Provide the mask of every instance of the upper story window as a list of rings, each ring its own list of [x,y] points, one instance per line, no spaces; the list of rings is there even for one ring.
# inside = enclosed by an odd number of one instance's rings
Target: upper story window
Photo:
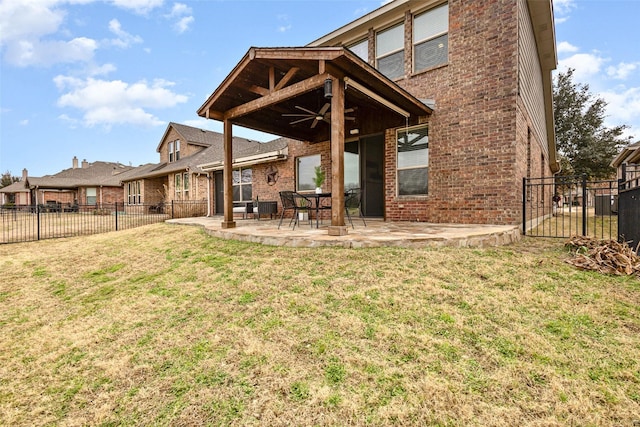
[[[448,61],[448,29],[449,25],[448,18],[449,15],[448,4],[444,4],[414,17],[413,32],[414,54],[414,72],[418,72],[430,68],[447,63]]]
[[[359,57],[365,61],[368,62],[368,52],[369,46],[368,39],[363,40],[347,47]]]
[[[180,139],[173,141],[168,142],[168,146],[169,162],[172,162],[180,160]]]
[[[404,49],[404,24],[399,24],[376,34],[376,67],[380,72],[390,79],[395,79],[404,75],[404,60],[405,56]]]
[[[398,131],[397,136],[397,187],[399,196],[428,195],[428,127],[424,125],[417,127]]]

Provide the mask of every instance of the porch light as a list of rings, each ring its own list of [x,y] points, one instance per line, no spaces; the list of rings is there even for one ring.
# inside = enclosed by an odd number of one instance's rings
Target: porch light
[[[333,98],[332,97],[332,79],[328,78],[327,78],[324,83],[324,98],[329,99]]]

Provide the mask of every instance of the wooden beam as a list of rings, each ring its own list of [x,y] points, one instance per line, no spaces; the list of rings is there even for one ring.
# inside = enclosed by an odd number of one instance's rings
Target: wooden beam
[[[322,75],[317,75],[287,87],[271,94],[246,103],[233,108],[224,113],[224,120],[232,120],[270,106],[295,97],[311,91],[323,85],[326,78],[330,75],[324,74]]]
[[[275,87],[275,91],[277,91],[281,89],[286,86],[286,85],[294,76],[299,70],[299,68],[297,67],[292,67],[278,83]]]
[[[224,162],[223,166],[224,208],[224,220],[221,225],[222,228],[235,228],[236,224],[233,218],[233,203],[232,170],[232,143],[233,139],[232,126],[232,121],[225,119],[224,122]]]
[[[271,67],[269,67],[268,77],[269,81],[269,93],[271,93],[274,91],[275,83],[275,69],[272,65]]]
[[[262,96],[265,96],[271,93],[269,90],[270,89],[264,88],[256,85],[252,85],[247,88],[252,92]]]
[[[344,180],[344,131],[345,121],[344,117],[345,103],[345,99],[344,82],[340,79],[332,77],[332,89],[333,95],[331,101],[331,147],[332,193],[332,207],[331,212],[332,216],[331,225],[329,229],[329,234],[334,235],[345,235],[347,231],[344,220],[345,213]]]

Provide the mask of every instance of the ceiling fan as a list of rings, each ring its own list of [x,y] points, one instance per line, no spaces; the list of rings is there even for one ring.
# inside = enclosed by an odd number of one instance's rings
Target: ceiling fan
[[[299,118],[289,123],[292,125],[312,120],[311,127],[312,129],[315,128],[320,121],[324,121],[330,124],[330,119],[331,113],[328,111],[330,107],[330,103],[326,102],[318,112],[315,112],[304,107],[296,105],[295,108],[302,111],[301,113],[297,113],[283,114],[283,117],[297,117]],[[353,112],[356,109],[352,108],[347,108],[349,109],[345,109],[345,114]],[[345,117],[345,120],[354,121],[356,120],[355,117]]]

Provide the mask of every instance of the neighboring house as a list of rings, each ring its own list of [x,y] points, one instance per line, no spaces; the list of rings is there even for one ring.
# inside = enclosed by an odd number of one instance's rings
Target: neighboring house
[[[287,160],[269,165],[277,168],[279,180],[267,189],[267,165],[253,177],[254,195],[274,198],[279,190],[311,191],[308,181],[316,164],[328,171],[324,190],[332,192],[332,219],[329,234],[344,233],[344,190],[355,185],[363,190],[363,214],[390,220],[467,223],[519,224],[522,220],[522,178],[551,176],[558,171],[553,120],[551,71],[557,66],[552,0],[409,1],[395,0],[301,48],[251,48],[198,111],[199,116],[224,122],[224,146],[235,147],[231,125],[243,126],[303,142],[289,142]],[[226,194],[223,227],[234,227],[231,194]],[[231,177],[232,154],[224,158],[224,175]],[[545,205],[552,206],[550,193]]]
[[[221,169],[224,156],[222,134],[185,125],[171,122],[168,126],[157,147],[157,151],[160,155],[160,163],[138,167],[123,180],[127,205],[143,205],[166,203],[173,201],[210,201],[209,213],[216,211],[216,198],[214,192],[218,190],[213,183],[210,187],[208,180],[219,175],[215,171]],[[241,160],[234,175],[237,180],[234,190],[234,201],[239,202],[252,201],[251,165],[261,163],[267,156],[270,161],[286,156],[287,143],[283,141],[268,143],[261,143],[243,138],[234,138],[234,156]]]
[[[612,167],[616,168],[617,179],[624,181],[634,180],[640,178],[640,142],[636,142],[625,147],[621,151],[614,159],[611,163]]]
[[[18,206],[32,206],[50,204],[63,206],[82,205],[98,205],[120,203],[124,202],[124,195],[121,180],[133,167],[111,162],[105,162],[99,161],[91,163],[84,160],[79,164],[76,156],[72,160],[72,167],[56,174],[39,177],[28,176],[27,169],[23,170],[21,181],[3,189],[5,194],[15,187],[14,197]]]

